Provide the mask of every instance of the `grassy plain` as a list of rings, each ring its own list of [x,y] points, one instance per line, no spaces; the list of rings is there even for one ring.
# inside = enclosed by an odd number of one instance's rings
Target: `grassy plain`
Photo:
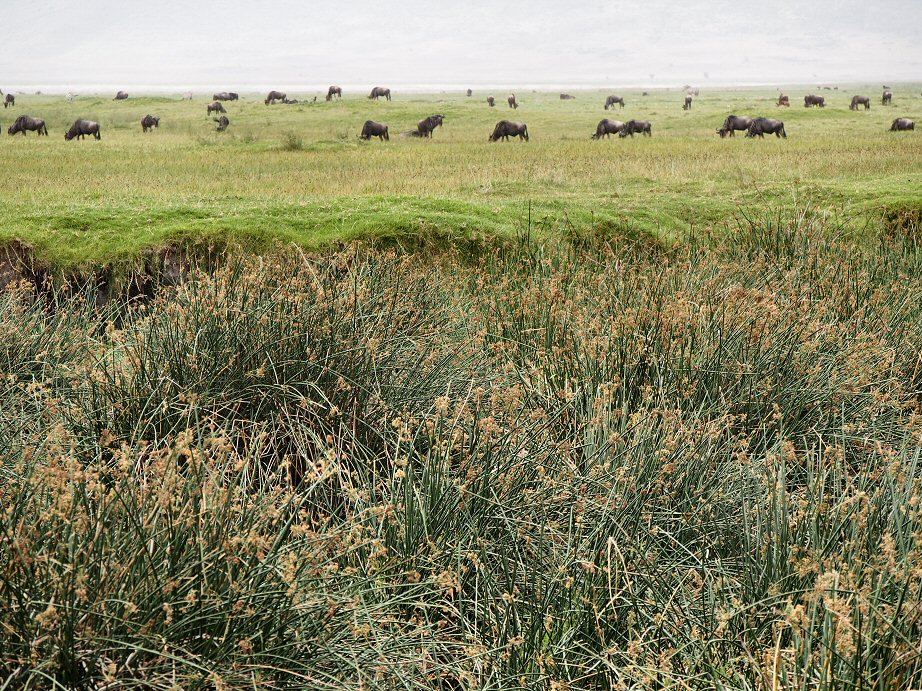
[[[549,237],[570,230],[652,234],[667,242],[708,229],[734,227],[738,218],[809,207],[835,218],[842,227],[860,231],[888,214],[916,214],[922,205],[922,133],[888,133],[892,118],[907,115],[922,123],[922,98],[919,86],[899,86],[892,108],[879,106],[879,86],[862,85],[823,93],[830,103],[824,111],[800,106],[806,87],[786,87],[794,106],[778,110],[773,89],[703,91],[690,112],[682,112],[679,91],[623,92],[627,108],[605,113],[603,92],[575,92],[575,101],[560,101],[556,94],[518,92],[521,108],[513,114],[499,92],[494,110],[484,103],[487,93],[395,94],[393,102],[370,102],[363,94],[347,93],[342,102],[265,106],[258,94],[244,94],[243,101],[227,104],[231,128],[221,135],[206,112],[204,94],[188,102],[175,97],[133,97],[117,103],[106,97],[81,96],[72,104],[60,96],[19,95],[16,108],[0,114],[4,128],[17,113],[45,118],[52,136],[4,137],[0,145],[0,240],[19,238],[34,246],[40,256],[60,266],[115,261],[176,240],[229,240],[260,248],[278,240],[316,249],[338,239],[434,236],[444,240],[516,235],[526,228]],[[730,112],[783,118],[789,135],[787,141],[720,140],[713,131]],[[590,141],[601,117],[651,119],[653,139]],[[501,117],[527,122],[533,140],[528,144],[486,142],[493,126]],[[396,136],[434,111],[446,114],[445,126],[428,142]],[[63,141],[63,131],[79,116],[100,121],[103,141]],[[389,124],[391,142],[359,142],[358,134],[366,118]],[[846,108],[853,92],[872,95],[871,111],[851,112]],[[139,121],[147,112],[161,116],[163,125],[151,134],[142,135]]]

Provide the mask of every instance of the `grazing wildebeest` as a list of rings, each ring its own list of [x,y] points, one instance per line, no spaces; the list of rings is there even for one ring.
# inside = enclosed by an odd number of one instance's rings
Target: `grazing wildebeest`
[[[69,141],[75,138],[82,139],[86,135],[92,135],[96,140],[101,140],[100,127],[98,122],[86,120],[78,119],[64,135],[65,140]]]
[[[629,120],[625,125],[624,129],[620,132],[619,136],[623,138],[629,136],[633,137],[635,133],[646,135],[652,137],[652,124],[648,121]]]
[[[368,140],[376,136],[382,141],[389,140],[389,129],[387,125],[369,120],[364,123],[360,137],[361,139]]]
[[[685,98],[683,106],[683,110],[689,110],[692,108],[692,104],[693,98],[691,94],[685,96]]]
[[[4,108],[15,106],[15,97],[11,94],[7,93],[5,97],[4,104]]]
[[[486,100],[488,104],[491,108],[495,106],[495,99],[493,96],[489,96]]]
[[[212,118],[218,125],[215,131],[221,132],[225,131],[228,127],[230,123],[229,118],[225,115],[223,115],[219,118]]]
[[[815,95],[808,95],[804,97],[804,105],[806,108],[813,107],[818,107],[822,108],[825,107],[825,101],[824,97],[819,96]]]
[[[735,131],[747,131],[752,124],[753,118],[746,116],[739,116],[730,114],[725,120],[722,127],[716,131],[722,138],[728,135],[732,137],[735,136]]]
[[[473,93],[472,89],[468,88],[466,93],[467,95],[467,97],[471,97],[473,94]]]
[[[391,92],[389,88],[379,87],[375,86],[367,98],[377,100],[382,97],[389,101],[391,100]]]
[[[761,117],[753,119],[746,136],[752,138],[756,136],[764,139],[764,134],[774,134],[779,138],[786,138],[786,134],[783,122],[768,118]]]
[[[418,122],[417,127],[418,136],[423,137],[431,137],[433,132],[437,127],[442,126],[444,118],[444,114],[437,114],[428,117]]]
[[[277,101],[283,101],[287,98],[287,94],[278,91],[272,90],[267,96],[264,102],[267,105],[273,104]]]
[[[893,121],[891,126],[890,131],[914,131],[914,121],[910,119],[906,118],[898,118]]]
[[[575,97],[569,94],[565,93],[561,93],[560,96],[560,100],[571,100],[575,99]]]
[[[152,131],[153,128],[159,127],[160,118],[152,115],[148,114],[141,120],[142,130],[144,132]]]
[[[856,95],[857,96],[853,96],[850,106],[849,105],[850,110],[857,111],[859,105],[864,105],[865,110],[870,110],[870,101],[869,97]]]
[[[213,101],[237,101],[239,98],[239,94],[232,92],[221,92],[213,94]]]
[[[122,91],[118,91],[116,95],[113,100],[124,100],[128,99],[128,95],[126,92]]]
[[[334,85],[330,85],[326,97],[326,101],[331,101],[334,97],[341,98],[342,96],[342,91],[341,87]]]
[[[790,107],[790,103],[788,95],[781,94],[778,99],[777,106],[782,107]]]
[[[611,134],[619,134],[624,128],[626,123],[617,120],[603,119],[598,123],[596,131],[594,135],[592,135],[592,139],[597,140],[603,137],[610,137]]]
[[[606,100],[604,108],[607,110],[611,108],[615,103],[619,104],[622,109],[625,107],[624,98],[616,95],[609,95]]]
[[[892,101],[892,96],[893,96],[892,92],[888,89],[883,92],[882,101],[882,105],[891,105]]]
[[[207,116],[214,112],[222,113],[226,113],[226,109],[224,108],[223,104],[215,100],[213,103],[207,105]]]
[[[25,136],[27,131],[36,131],[40,137],[43,134],[47,136],[48,134],[47,128],[44,120],[24,115],[20,115],[8,129],[8,134],[13,135],[21,132]]]
[[[518,108],[518,104],[516,99],[515,94],[510,94],[507,99],[507,102],[510,108],[516,109]]]
[[[489,138],[489,142],[495,142],[502,138],[506,142],[509,137],[518,137],[527,142],[529,141],[529,136],[526,124],[503,120],[498,122],[493,132]]]

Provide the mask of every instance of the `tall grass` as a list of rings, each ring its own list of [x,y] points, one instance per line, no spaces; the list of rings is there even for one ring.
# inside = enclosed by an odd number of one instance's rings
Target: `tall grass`
[[[605,689],[650,688],[800,689],[905,688],[922,683],[922,541],[920,439],[922,254],[912,238],[871,238],[857,245],[811,212],[745,221],[734,237],[650,252],[637,237],[581,236],[571,245],[522,245],[471,261],[351,249],[319,257],[277,257],[198,274],[144,306],[127,307],[105,325],[80,296],[49,312],[13,290],[2,297],[3,445],[0,449],[0,688],[270,688]]]

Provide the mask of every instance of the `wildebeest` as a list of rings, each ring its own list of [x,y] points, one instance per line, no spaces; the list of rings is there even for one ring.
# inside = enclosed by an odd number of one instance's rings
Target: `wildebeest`
[[[342,98],[342,91],[341,87],[334,85],[330,85],[326,97],[326,101],[331,101],[334,97],[338,98]]]
[[[273,104],[277,101],[283,101],[287,98],[287,94],[275,90],[271,90],[268,94],[264,102],[267,105]]]
[[[756,136],[764,139],[764,134],[774,134],[779,138],[786,138],[786,134],[783,122],[778,120],[762,117],[753,119],[746,136],[752,138]]]
[[[152,129],[159,126],[160,118],[152,115],[148,114],[141,120],[142,130],[144,132],[152,131]]]
[[[216,131],[220,132],[224,132],[228,127],[230,123],[229,118],[225,115],[223,115],[219,118],[212,118],[218,125]]]
[[[870,101],[869,97],[856,95],[852,98],[850,106],[849,105],[850,110],[857,111],[859,105],[864,105],[865,110],[870,110]]]
[[[369,140],[373,137],[377,137],[382,141],[389,140],[389,129],[387,125],[369,120],[364,123],[360,137],[362,140]]]
[[[48,135],[47,127],[43,119],[31,117],[26,115],[20,115],[8,129],[8,134],[13,135],[21,132],[25,136],[27,131],[36,131],[40,137],[42,135]]]
[[[468,88],[466,92],[467,97],[471,97],[473,94],[473,93],[472,89]]]
[[[819,96],[815,95],[808,95],[804,97],[804,106],[808,108],[811,107],[818,107],[822,108],[825,107],[825,101],[824,97]]]
[[[124,100],[128,99],[128,94],[124,91],[118,91],[116,95],[113,100]]]
[[[716,131],[722,138],[728,135],[732,137],[735,136],[735,131],[747,131],[752,124],[753,118],[746,116],[739,116],[732,114],[725,119],[722,127]]]
[[[777,106],[782,107],[790,107],[790,103],[788,95],[781,94],[778,99]]]
[[[213,94],[213,101],[237,101],[239,98],[239,94],[232,92],[221,92]]]
[[[375,86],[367,98],[377,100],[382,97],[386,98],[386,100],[391,101],[391,92],[389,88]]]
[[[442,126],[444,118],[444,114],[435,114],[437,115],[432,115],[418,122],[417,127],[418,136],[423,137],[431,137],[434,130],[438,127]]]
[[[619,136],[623,138],[629,136],[633,137],[635,133],[638,133],[652,137],[652,124],[648,121],[629,120],[625,125],[624,129],[620,132]]]
[[[594,135],[592,135],[592,139],[597,140],[603,137],[608,137],[612,134],[619,134],[624,128],[626,123],[617,120],[603,119],[598,123],[596,131]]]
[[[575,99],[575,97],[567,93],[561,93],[560,96],[560,100],[571,100]]]
[[[215,100],[213,103],[207,105],[207,114],[209,115],[214,112],[222,113],[226,113],[226,109],[224,108],[223,104]]]
[[[4,104],[4,108],[15,106],[15,97],[11,94],[7,93],[5,97]]]
[[[497,123],[493,132],[487,141],[495,142],[502,138],[506,142],[509,137],[518,137],[527,142],[529,141],[529,136],[526,124],[504,120]]]
[[[486,100],[488,104],[491,108],[495,106],[495,99],[493,96],[489,96]]]
[[[65,140],[69,141],[75,138],[82,139],[86,135],[92,135],[96,140],[101,140],[100,127],[98,122],[80,119],[78,118],[64,136]]]
[[[510,108],[516,109],[518,108],[518,104],[516,99],[515,94],[510,94],[507,99],[507,102]]]
[[[893,121],[891,126],[890,131],[909,131],[914,130],[914,121],[910,119],[906,118],[898,118]]]
[[[623,97],[615,95],[609,95],[606,100],[604,108],[607,110],[611,108],[615,103],[619,104],[622,109],[626,106],[625,105]]]
[[[892,101],[892,97],[893,95],[891,90],[887,89],[883,91],[882,102],[883,105],[891,105]]]
[[[692,107],[693,98],[690,94],[685,96],[683,107],[683,110],[690,110]]]

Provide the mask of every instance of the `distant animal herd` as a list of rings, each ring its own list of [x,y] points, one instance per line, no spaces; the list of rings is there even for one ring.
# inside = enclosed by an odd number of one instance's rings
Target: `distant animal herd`
[[[774,134],[777,138],[788,138],[783,122],[774,118],[741,116],[731,114],[715,132],[722,138],[734,137],[736,132],[746,132],[745,136],[751,138]],[[652,137],[652,122],[633,119],[623,122],[606,118],[599,122],[591,138],[597,140],[615,135],[624,138],[639,134]],[[213,119],[219,132],[227,130],[230,123],[224,103],[240,100],[239,93],[225,91],[212,94],[212,101],[206,108],[207,115],[214,113],[221,115]],[[526,123],[500,120],[487,140],[493,142],[516,137],[525,142],[530,141]],[[64,136],[65,140],[81,139],[88,135],[100,141],[102,132],[99,123],[91,120],[77,119]],[[444,114],[435,114],[419,120],[415,129],[401,133],[401,137],[431,138],[435,130],[443,124]],[[19,115],[8,129],[9,135],[31,131],[47,136],[48,130],[44,120],[26,115]],[[389,141],[389,127],[383,123],[367,120],[362,127],[360,138],[366,141],[376,137],[382,141]],[[301,101],[288,98],[286,93],[272,89],[264,100],[265,105],[284,104],[297,104]],[[893,120],[889,131],[914,131],[914,121],[908,118],[900,117]],[[870,98],[862,95],[854,95],[849,106],[849,110],[871,110]],[[161,124],[159,117],[147,113],[141,120],[142,132],[151,132]],[[391,101],[391,89],[377,86],[370,91],[367,99]],[[824,96],[809,94],[804,97],[804,108],[826,108]],[[626,106],[624,98],[615,94],[607,96],[603,108],[608,111],[617,105],[623,110]],[[692,109],[694,100],[699,94],[699,90],[686,87],[682,109],[688,111]],[[342,88],[332,84],[328,89],[325,100],[342,99]],[[881,100],[882,106],[892,105],[893,93],[890,87],[884,86]],[[776,103],[777,107],[790,107],[790,97],[781,93]],[[514,93],[506,98],[509,108],[516,110],[520,107]],[[8,93],[3,100],[4,108],[15,107],[15,97]],[[129,93],[119,90],[113,100],[124,101],[129,99]],[[490,109],[496,106],[496,98],[491,95],[485,99]],[[574,100],[574,96],[561,92],[560,100]],[[73,103],[75,96],[69,93],[68,101]],[[468,88],[466,96],[471,97],[474,93]],[[188,93],[183,99],[192,98]]]

